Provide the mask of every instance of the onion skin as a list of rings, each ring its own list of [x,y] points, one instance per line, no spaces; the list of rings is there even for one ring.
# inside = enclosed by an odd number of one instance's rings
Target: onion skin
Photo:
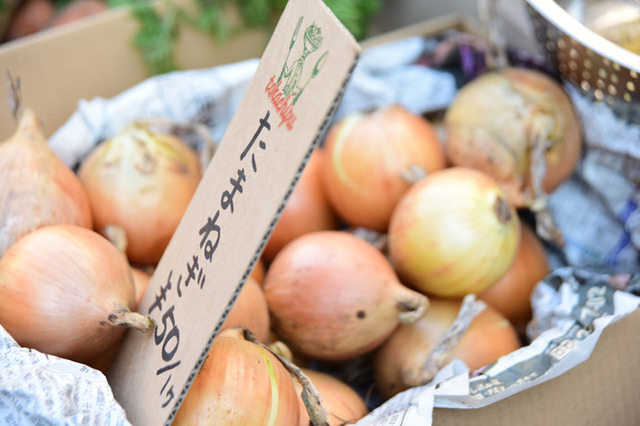
[[[250,330],[260,342],[267,343],[270,339],[270,323],[269,312],[267,302],[262,288],[253,278],[249,277],[240,292],[223,325],[221,330],[236,326],[243,326]]]
[[[179,139],[169,134],[153,133],[142,125],[134,123],[123,130],[113,138],[96,146],[81,164],[78,174],[88,194],[94,219],[94,227],[99,232],[109,225],[118,225],[125,229],[127,240],[127,256],[132,263],[145,264],[157,264],[177,227],[202,177],[199,160],[195,152]]]
[[[460,309],[461,303],[460,299],[447,299],[431,298],[431,306],[426,315],[411,324],[401,324],[375,354],[374,367],[377,386],[383,398],[387,399],[413,385],[407,384],[423,366],[430,354],[440,342],[447,329],[451,326]],[[521,343],[515,329],[504,316],[488,305],[473,321],[451,354],[450,359],[460,359],[468,366],[471,372],[483,367],[520,348]]]
[[[443,297],[461,297],[471,293],[479,293],[493,284],[508,270],[515,256],[519,240],[520,222],[513,206],[509,204],[504,193],[495,180],[483,173],[469,168],[453,167],[429,175],[418,182],[405,194],[394,211],[388,234],[389,255],[393,265],[403,282],[425,294]]]
[[[339,426],[356,422],[368,414],[368,410],[364,401],[356,391],[346,383],[335,377],[323,372],[306,368],[301,368],[302,372],[312,383],[322,398],[322,406],[328,413],[329,426]],[[294,382],[298,390],[300,409],[300,426],[308,426],[311,424],[307,409],[300,395],[302,388],[300,385]]]
[[[221,426],[232,425],[297,425],[299,421],[299,412],[294,384],[288,372],[274,355],[254,343],[248,341],[243,337],[241,328],[229,328],[219,333],[214,340],[206,360],[194,380],[172,423],[173,426],[186,425],[192,426],[209,425]]]
[[[16,132],[8,139],[0,143],[0,258],[15,241],[29,232],[44,226],[64,223],[90,228],[93,224],[89,200],[84,188],[76,175],[48,146],[40,120],[32,109],[26,108],[23,112]]]
[[[132,269],[132,276],[134,284],[135,292],[135,309],[137,310],[140,303],[147,289],[151,279],[151,275],[144,270],[139,267],[133,266]]]
[[[381,232],[386,231],[394,207],[402,195],[412,184],[402,175],[416,168],[426,173],[442,169],[446,166],[445,155],[434,127],[424,118],[411,112],[399,104],[394,104],[369,112],[356,112],[345,117],[330,128],[322,148],[324,152],[322,175],[323,183],[332,205],[340,217],[353,226],[369,228]]]
[[[263,286],[271,314],[272,326],[276,333],[293,351],[312,358],[332,361],[343,360],[369,352],[383,342],[401,321],[411,321],[424,313],[428,306],[428,298],[402,285],[385,256],[369,243],[351,234],[340,231],[318,231],[301,236],[286,246],[276,257],[268,269]]]
[[[266,272],[266,268],[264,259],[261,256],[256,262],[250,274],[250,275],[258,284],[262,286]]]
[[[316,150],[311,156],[296,186],[287,202],[281,215],[269,238],[263,253],[263,258],[270,262],[284,246],[297,237],[313,231],[328,230],[336,228],[338,224],[338,218],[329,201],[321,180],[320,171],[323,152]]]
[[[51,225],[29,233],[14,244],[0,261],[0,323],[21,346],[35,349],[41,352],[88,364],[103,355],[118,342],[127,327],[135,327],[150,331],[153,325],[149,318],[131,311],[135,303],[135,291],[130,267],[126,259],[108,240],[91,230],[73,225]]]
[[[520,244],[514,262],[506,273],[494,284],[479,294],[477,299],[482,300],[503,314],[519,331],[523,336],[527,323],[532,319],[531,294],[535,285],[550,273],[550,267],[544,246],[535,233],[528,225],[522,223]]]
[[[4,37],[4,41],[10,41],[36,33],[46,28],[51,19],[54,17],[55,7],[53,0],[18,0],[16,8],[13,12],[11,18],[8,23]]]
[[[486,73],[464,86],[460,91],[446,112],[444,120],[446,136],[445,148],[448,159],[453,165],[475,168],[489,174],[499,182],[516,208],[528,207],[533,200],[529,153],[533,139],[537,133],[546,138],[550,144],[545,151],[546,163],[546,172],[542,181],[542,188],[549,194],[570,176],[580,159],[582,134],[579,121],[568,96],[557,82],[537,71],[519,68],[508,68],[500,71]]]

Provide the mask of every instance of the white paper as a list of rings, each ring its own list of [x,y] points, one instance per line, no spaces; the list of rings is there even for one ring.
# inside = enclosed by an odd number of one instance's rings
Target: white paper
[[[126,419],[124,411],[114,398],[105,376],[100,372],[84,365],[29,349],[21,348],[7,332],[0,325],[0,424],[25,426],[32,425],[72,425],[123,426],[131,424]]]

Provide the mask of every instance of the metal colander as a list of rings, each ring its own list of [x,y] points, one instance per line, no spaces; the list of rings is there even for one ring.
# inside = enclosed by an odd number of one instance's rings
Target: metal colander
[[[640,123],[640,55],[621,46],[631,46],[640,39],[636,39],[636,34],[640,34],[640,17],[634,22],[630,13],[624,13],[628,19],[625,23],[621,21],[599,31],[587,23],[589,8],[598,13],[597,7],[607,6],[611,11],[615,5],[610,1],[597,2],[586,0],[574,0],[559,2],[552,0],[526,0],[529,15],[541,53],[545,58],[548,71],[571,83],[586,95],[597,101],[606,103],[616,115],[630,122]],[[640,5],[634,5],[627,2],[617,2],[638,8],[638,16],[640,16]],[[605,17],[604,13],[600,12],[600,18]]]

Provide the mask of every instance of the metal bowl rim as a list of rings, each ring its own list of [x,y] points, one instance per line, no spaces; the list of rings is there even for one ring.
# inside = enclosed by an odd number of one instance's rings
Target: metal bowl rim
[[[584,25],[572,16],[553,0],[526,0],[526,2],[550,23],[560,30],[565,33],[578,42],[605,58],[629,69],[640,73],[640,55],[623,48],[601,36]]]

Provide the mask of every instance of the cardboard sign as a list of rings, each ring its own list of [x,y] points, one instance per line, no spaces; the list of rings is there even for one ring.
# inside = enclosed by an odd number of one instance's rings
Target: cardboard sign
[[[334,113],[360,52],[360,46],[321,0],[291,0],[284,11],[243,98],[187,210],[153,276],[139,309],[155,321],[155,329],[149,334],[129,330],[107,376],[116,398],[126,411],[128,419],[135,425],[169,424],[174,417],[226,316],[259,256],[283,208],[313,149],[323,135]]]

